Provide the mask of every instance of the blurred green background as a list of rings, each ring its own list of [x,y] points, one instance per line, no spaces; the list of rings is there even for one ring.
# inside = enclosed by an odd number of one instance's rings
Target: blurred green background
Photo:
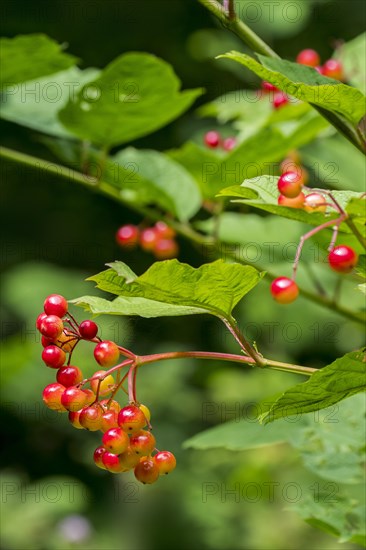
[[[179,465],[174,474],[147,488],[135,483],[132,473],[117,477],[93,467],[92,454],[100,439],[97,434],[74,430],[63,417],[44,409],[40,398],[43,386],[53,381],[52,372],[41,364],[39,339],[33,324],[47,293],[63,293],[68,299],[93,292],[92,286],[83,279],[103,269],[104,263],[116,259],[124,260],[139,274],[153,262],[150,255],[138,252],[124,253],[114,243],[114,233],[120,224],[140,222],[140,217],[107,199],[52,176],[1,163],[2,298],[1,302],[2,374],[2,511],[1,547],[5,550],[34,549],[147,550],[184,549],[336,549],[336,539],[304,523],[290,506],[321,488],[329,496],[334,488],[305,468],[299,454],[287,444],[234,453],[224,450],[195,451],[181,449],[185,439],[204,429],[227,420],[243,418],[252,405],[300,380],[297,376],[280,373],[247,372],[236,366],[185,360],[149,366],[139,374],[139,398],[150,407],[158,446],[174,451]],[[2,35],[10,37],[23,33],[43,32],[69,46],[68,51],[84,60],[82,66],[103,67],[120,53],[132,50],[151,52],[170,62],[186,88],[206,87],[201,104],[230,90],[258,86],[254,76],[211,58],[229,49],[243,49],[239,41],[219,26],[195,0],[89,0],[35,1],[2,0]],[[289,311],[274,305],[262,283],[236,311],[242,327],[267,356],[313,366],[323,366],[362,342],[362,333],[350,323],[300,299]],[[339,40],[350,40],[364,30],[365,4],[359,0],[272,2],[281,8],[271,12],[271,2],[240,1],[236,3],[252,25],[280,54],[293,60],[300,49],[313,46],[326,60]],[[238,350],[216,321],[205,317],[155,320],[98,319],[102,335],[142,353],[182,349]],[[180,145],[188,136],[206,126],[192,111],[165,128],[133,144],[162,150]],[[1,127],[3,144],[53,160],[34,132],[3,121]],[[198,266],[205,258],[187,242],[181,242],[181,260]],[[75,355],[84,372],[93,372],[92,349],[85,344]],[[357,547],[345,542],[342,547],[346,550]],[[77,310],[78,319],[86,318]]]

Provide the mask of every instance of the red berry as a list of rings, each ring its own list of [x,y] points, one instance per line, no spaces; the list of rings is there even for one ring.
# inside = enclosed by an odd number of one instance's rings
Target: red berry
[[[159,474],[162,475],[167,474],[174,470],[176,466],[176,461],[175,457],[172,452],[166,451],[160,451],[154,456],[154,460],[159,470]]]
[[[261,85],[262,89],[266,92],[276,92],[280,90],[274,85],[267,81],[262,81]]]
[[[106,411],[102,414],[101,431],[106,433],[109,429],[118,427],[118,414],[115,410],[111,409]]]
[[[303,185],[303,181],[301,175],[296,172],[288,171],[281,175],[278,181],[278,189],[281,194],[288,198],[293,198],[297,197],[300,193]]]
[[[120,462],[119,456],[115,454],[108,451],[106,451],[106,452],[102,454],[102,462],[105,467],[109,472],[114,473],[119,473],[123,471],[124,469]]]
[[[46,406],[51,409],[60,412],[66,412],[66,408],[61,404],[61,398],[65,390],[65,387],[58,383],[54,383],[45,387],[43,391],[43,400]]]
[[[116,454],[120,454],[126,451],[129,445],[129,436],[119,427],[115,427],[117,428],[112,428],[108,430],[103,434],[102,441],[104,447],[109,451]]]
[[[273,101],[273,107],[276,109],[278,109],[284,106],[289,103],[289,99],[287,95],[283,92],[277,92],[274,94]]]
[[[37,331],[41,331],[41,323],[47,316],[48,315],[44,312],[43,312],[39,314],[36,320],[36,328],[39,330]]]
[[[111,341],[106,340],[99,343],[94,349],[94,356],[99,365],[106,367],[110,367],[114,365],[118,361],[120,353],[118,347],[115,343]]]
[[[204,142],[208,148],[217,148],[220,143],[220,138],[221,140],[220,134],[216,131],[210,131],[205,134],[204,138]]]
[[[96,465],[97,466],[102,469],[106,469],[105,465],[103,463],[102,458],[106,451],[106,449],[102,446],[100,446],[96,448],[94,452],[93,458]]]
[[[314,67],[318,66],[320,63],[320,57],[319,55],[315,50],[311,49],[303,49],[298,55],[296,61],[301,64],[309,66]]]
[[[237,141],[235,137],[229,137],[225,139],[224,140],[222,146],[225,151],[229,151],[233,150],[236,146],[237,145]]]
[[[53,315],[48,315],[42,319],[40,323],[40,332],[46,337],[54,340],[58,338],[61,334],[63,330],[63,323],[61,319],[57,316]]]
[[[42,335],[41,338],[41,343],[44,348],[53,344],[54,344],[54,340],[53,340]]]
[[[325,76],[338,80],[344,80],[343,66],[340,62],[334,59],[328,59],[324,64],[322,68],[322,74]]]
[[[339,245],[334,248],[328,255],[328,261],[331,268],[336,271],[342,273],[347,273],[351,272],[353,268],[357,265],[358,260],[358,256],[356,252],[350,247],[345,245]]]
[[[84,391],[80,389],[75,386],[71,386],[66,388],[61,398],[61,403],[67,410],[72,411],[78,411],[84,407],[86,399],[86,395]]]
[[[311,193],[305,197],[304,204],[304,209],[308,212],[312,213],[313,212],[323,212],[325,211],[327,207],[326,200],[323,195],[322,195],[318,193]]]
[[[91,340],[96,337],[96,336],[98,332],[98,326],[93,321],[89,320],[85,320],[80,324],[79,328],[79,332],[82,338],[86,339],[87,340]]]
[[[126,248],[132,248],[136,246],[139,240],[139,230],[137,226],[130,224],[123,226],[119,228],[116,234],[116,241],[121,247]]]
[[[148,455],[154,450],[156,443],[155,437],[148,431],[144,430],[140,430],[140,431],[130,436],[130,446],[133,451],[137,454],[142,455]]]
[[[173,258],[177,256],[179,250],[178,245],[175,240],[171,239],[162,239],[157,241],[155,245],[153,250],[155,255],[157,259],[162,260],[169,259]]]
[[[282,304],[287,304],[293,302],[297,297],[299,293],[299,290],[296,283],[293,280],[286,277],[279,277],[274,280],[271,285],[271,293],[274,299],[278,302]]]
[[[84,407],[80,412],[79,420],[82,427],[90,431],[99,431],[101,428],[103,416],[102,410],[97,403],[96,405],[88,406]]]
[[[172,228],[162,221],[158,221],[157,223],[156,221],[154,228],[156,232],[160,238],[169,239],[174,238],[176,234],[176,233],[173,228]]]
[[[131,434],[135,433],[139,431],[146,426],[147,422],[146,416],[142,410],[138,407],[134,405],[130,405],[121,409],[118,416],[118,423],[121,428],[126,432]]]
[[[113,388],[115,383],[113,375],[106,375],[105,371],[97,371],[93,374],[93,378],[90,382],[91,388],[96,394],[99,386],[99,395],[106,395],[111,392]],[[100,381],[98,380],[103,379]]]
[[[57,369],[63,366],[66,360],[66,355],[64,351],[58,347],[54,345],[49,345],[43,349],[42,354],[42,359],[47,366],[53,368]]]
[[[135,453],[129,446],[125,452],[119,455],[119,458],[121,466],[123,466],[124,470],[126,471],[130,470],[136,466],[140,461],[140,456]]]
[[[67,313],[68,309],[68,305],[67,301],[63,296],[56,294],[52,294],[47,297],[44,302],[44,310],[47,315],[53,315],[57,316],[61,318]]]
[[[75,386],[83,380],[83,375],[81,369],[76,366],[66,366],[59,369],[56,376],[58,382],[66,387]]]
[[[297,208],[301,209],[303,207],[305,199],[305,195],[301,192],[297,197],[293,198],[289,198],[284,196],[285,195],[280,195],[278,199],[278,205],[293,208]]]
[[[70,411],[68,414],[68,418],[73,427],[74,427],[77,429],[84,429],[83,427],[80,423],[80,415],[81,411]]]
[[[155,228],[145,228],[141,233],[139,242],[142,249],[146,251],[152,251],[154,248],[157,242],[160,238],[158,233]]]
[[[134,474],[136,479],[144,484],[152,484],[158,479],[159,475],[159,471],[158,467],[155,463],[154,459],[150,457],[143,457],[137,465],[134,470]]]

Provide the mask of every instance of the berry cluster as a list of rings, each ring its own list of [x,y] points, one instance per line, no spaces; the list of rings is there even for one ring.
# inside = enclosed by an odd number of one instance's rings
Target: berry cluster
[[[236,147],[237,141],[235,137],[231,137],[223,138],[219,132],[211,130],[207,132],[204,136],[204,144],[209,148],[214,149],[220,147],[226,151],[230,151]]]
[[[297,63],[312,67],[321,74],[330,78],[342,81],[344,80],[344,75],[342,63],[334,59],[329,59],[321,66],[321,62],[319,54],[314,49],[303,49],[298,55],[296,59]],[[264,80],[261,84],[262,93],[271,95],[272,104],[274,109],[279,109],[288,104],[290,100],[289,96],[274,85]]]
[[[176,232],[163,221],[157,221],[154,226],[141,229],[135,225],[129,224],[121,226],[116,233],[116,241],[119,246],[126,249],[132,249],[139,245],[143,250],[153,253],[158,260],[162,260],[174,258],[178,255],[179,249],[178,245],[175,239]]]
[[[121,388],[125,391],[122,384],[128,375],[130,384],[132,369],[130,360],[118,365],[121,353],[129,357],[133,354],[111,341],[98,338],[98,326],[92,321],[86,320],[78,324],[74,317],[68,311],[68,303],[63,296],[54,294],[47,297],[44,303],[44,311],[37,317],[36,326],[42,336],[42,359],[48,367],[57,369],[56,382],[46,386],[43,391],[43,401],[47,407],[58,412],[68,412],[68,420],[74,428],[103,432],[101,444],[94,452],[94,462],[99,467],[113,473],[125,472],[133,469],[136,479],[145,484],[150,484],[156,481],[160,475],[167,474],[175,468],[176,461],[172,452],[156,450],[156,439],[151,432],[150,415],[149,409],[132,398],[123,409],[115,399],[116,392]],[[96,370],[91,378],[84,379],[82,371],[79,367],[71,365],[73,351],[80,340],[87,340],[94,343],[94,359],[99,366],[110,370]],[[131,367],[126,375],[120,380],[121,369],[127,364]],[[136,394],[133,381],[130,388],[132,397]],[[117,372],[116,381],[111,372]],[[66,364],[66,353],[70,354]]]
[[[296,59],[297,63],[315,68],[319,73],[330,78],[342,81],[344,80],[344,74],[343,67],[340,61],[333,59],[329,59],[321,66],[321,60],[319,54],[315,50],[311,49],[303,49],[298,55]]]

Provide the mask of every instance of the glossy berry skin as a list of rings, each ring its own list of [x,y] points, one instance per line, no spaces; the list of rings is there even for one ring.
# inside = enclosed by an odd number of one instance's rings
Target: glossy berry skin
[[[92,405],[83,408],[80,412],[79,421],[82,427],[90,431],[98,431],[101,429],[103,414],[101,408],[97,405]]]
[[[52,294],[47,297],[44,302],[44,310],[47,315],[53,315],[57,316],[61,318],[67,313],[68,309],[68,305],[67,301],[63,296],[56,294]]]
[[[267,81],[262,81],[261,86],[262,89],[266,92],[278,92],[279,90],[276,86]]]
[[[61,319],[57,316],[53,315],[48,315],[40,321],[40,332],[46,337],[54,340],[58,338],[61,334],[63,330],[63,323]]]
[[[166,239],[170,239],[174,238],[176,234],[175,230],[162,221],[159,221],[155,223],[154,228],[159,238]]]
[[[298,55],[296,59],[297,63],[313,67],[320,65],[320,57],[318,53],[314,50],[312,49],[303,49]]]
[[[43,391],[43,401],[47,407],[58,412],[66,412],[66,408],[61,404],[61,398],[65,390],[65,387],[58,383],[54,383],[45,387]]]
[[[122,452],[119,456],[120,463],[121,465],[124,469],[126,471],[133,469],[140,461],[140,456],[135,453],[129,446],[123,454]]]
[[[97,363],[103,367],[110,367],[117,363],[120,354],[118,347],[115,343],[111,341],[106,340],[99,343],[94,349],[94,356]]]
[[[102,458],[106,450],[103,446],[100,446],[96,448],[94,452],[93,459],[96,466],[102,469],[106,470],[106,468],[104,464],[103,463]]]
[[[44,312],[43,312],[39,314],[36,320],[36,328],[39,330],[37,331],[41,331],[41,323],[47,316],[48,315]]]
[[[170,259],[177,256],[179,250],[178,245],[175,240],[171,239],[162,239],[157,241],[154,247],[153,251],[157,259],[160,260]]]
[[[44,348],[51,345],[55,343],[55,341],[46,337],[42,335],[41,338],[41,343]]]
[[[175,469],[176,465],[176,461],[175,457],[172,452],[166,451],[160,451],[154,456],[154,460],[159,470],[159,475],[164,475],[169,473]]]
[[[83,374],[79,367],[73,366],[66,366],[59,369],[56,376],[58,382],[66,387],[75,386],[83,380]]]
[[[42,359],[48,367],[58,369],[63,366],[66,360],[66,355],[64,351],[58,347],[54,345],[49,345],[43,349],[42,354]]]
[[[305,199],[305,196],[301,191],[298,196],[294,198],[290,198],[283,196],[285,195],[280,195],[278,199],[278,205],[293,208],[299,208],[299,209],[303,208],[304,203]]]
[[[117,401],[113,400],[112,399],[109,403],[109,399],[103,399],[105,400],[101,400],[100,403],[101,406],[105,411],[112,410],[116,411],[118,414],[121,409],[121,407],[120,405]]]
[[[276,110],[281,108],[289,103],[289,99],[287,95],[285,93],[281,92],[277,92],[274,94],[273,101],[273,106]]]
[[[134,470],[134,474],[137,480],[144,484],[151,484],[158,480],[159,474],[159,470],[153,458],[149,457],[143,457],[137,465]]]
[[[83,407],[87,407],[93,403],[94,403],[96,399],[96,395],[95,394],[91,389],[83,389],[83,391],[85,394],[86,398],[85,403]]]
[[[299,291],[296,283],[292,280],[286,277],[279,277],[274,280],[271,285],[271,293],[274,299],[279,303],[283,304],[287,304],[293,302],[298,297]]]
[[[111,409],[110,410],[106,410],[102,415],[101,428],[100,428],[102,432],[107,432],[109,429],[118,427],[118,414],[115,410]]]
[[[87,340],[91,340],[95,338],[98,332],[98,326],[93,321],[89,320],[85,320],[80,324],[79,328],[79,332],[82,338]]]
[[[308,212],[310,213],[315,212],[323,212],[327,209],[326,200],[324,196],[318,193],[311,193],[305,197],[304,204],[304,209]]]
[[[288,171],[281,175],[278,181],[278,189],[281,194],[288,198],[293,198],[297,197],[300,193],[303,185],[303,181],[301,175],[296,172]]]
[[[130,447],[136,454],[141,455],[149,455],[154,449],[156,445],[156,441],[154,436],[148,431],[144,430],[140,430],[140,431],[130,436]]]
[[[120,454],[126,451],[129,445],[129,437],[121,428],[117,427],[116,428],[112,428],[107,431],[103,434],[102,441],[104,447],[109,451],[115,454]]]
[[[237,141],[235,137],[229,137],[225,139],[224,140],[222,146],[225,151],[229,151],[233,150],[236,146],[237,145]]]
[[[74,411],[72,412],[78,411],[84,407],[86,399],[86,395],[84,391],[80,389],[75,386],[71,386],[66,388],[61,398],[61,402],[64,407],[69,411]]]
[[[220,134],[216,131],[210,131],[205,134],[204,138],[204,142],[207,147],[212,148],[216,148],[219,146],[220,142]]]
[[[334,248],[328,255],[328,261],[331,268],[335,271],[342,273],[350,273],[357,264],[358,260],[358,255],[353,249],[348,246],[344,245],[339,245]]]
[[[146,405],[142,404],[140,404],[139,407],[140,409],[144,414],[147,421],[148,423],[151,419],[151,413],[149,409]]]
[[[322,74],[327,77],[342,81],[344,78],[343,68],[342,64],[338,61],[334,59],[330,59],[326,61],[322,67]]]
[[[130,224],[126,224],[128,225],[121,226],[118,230],[116,234],[116,241],[118,245],[124,248],[133,248],[138,244],[140,231],[137,226]]]
[[[114,473],[119,473],[123,471],[124,469],[120,462],[119,457],[119,456],[106,450],[106,452],[102,454],[102,462],[105,467],[109,472]]]
[[[127,433],[132,434],[138,432],[143,428],[144,428],[147,422],[144,412],[140,408],[135,405],[130,405],[121,409],[118,416],[118,423],[121,428]]]
[[[105,371],[96,371],[93,375],[93,380],[90,381],[90,386],[94,393],[97,393],[98,389],[99,384],[99,395],[103,396],[106,395],[112,391],[115,381],[112,375],[106,375]],[[103,379],[100,383],[98,379]]]
[[[80,415],[81,411],[74,411],[76,412],[71,411],[68,413],[68,417],[69,421],[72,425],[74,427],[77,429],[84,429],[82,425],[80,423]]]
[[[160,239],[160,237],[157,231],[153,227],[151,228],[147,228],[142,231],[140,235],[140,239],[139,242],[142,249],[146,251],[153,251],[156,244]]]

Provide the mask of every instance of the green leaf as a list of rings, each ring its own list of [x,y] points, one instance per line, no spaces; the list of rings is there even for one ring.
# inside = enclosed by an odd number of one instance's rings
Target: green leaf
[[[122,262],[116,262],[109,264],[111,268],[88,279],[96,282],[98,288],[116,295],[134,298],[142,298],[177,306],[186,306],[190,308],[198,308],[219,317],[229,318],[236,304],[260,281],[262,274],[252,267],[233,263],[226,263],[222,260],[218,260],[209,264],[205,264],[196,269],[187,264],[181,263],[177,260],[169,260],[154,263],[142,276],[135,275],[127,265]],[[155,317],[156,305],[155,302],[152,306],[152,313]]]
[[[322,409],[330,406],[352,395],[366,391],[366,358],[364,350],[351,352],[327,366],[314,373],[308,381],[294,386],[283,393],[281,397],[275,401],[268,411],[261,414],[259,418],[261,422],[267,423],[279,418],[305,413]]]
[[[1,68],[0,77],[1,87],[11,87],[15,93],[19,88],[14,86],[20,82],[24,82],[62,71],[76,64],[77,58],[62,51],[65,46],[60,44],[43,34],[30,34],[28,35],[19,35],[13,38],[1,38],[0,43],[0,60]],[[28,86],[27,90],[32,90],[35,88]]]
[[[95,296],[84,296],[70,301],[73,303],[96,315],[104,314],[126,316],[138,316],[148,318],[171,316],[180,316],[207,313],[206,309],[197,307],[187,306],[180,306],[144,298],[135,297],[119,296],[111,301]]]
[[[329,492],[322,492],[320,491],[312,497],[307,498],[292,506],[290,510],[294,510],[309,524],[330,534],[340,538],[339,542],[349,542],[366,547],[365,506],[354,499],[336,494],[330,497]]]
[[[188,221],[199,209],[201,205],[201,195],[197,184],[191,174],[182,166],[164,154],[153,150],[138,150],[130,147],[114,155],[107,164],[104,179],[120,188],[128,200],[140,204],[156,204],[165,210],[173,214],[181,221]]]
[[[232,196],[236,197],[233,202],[243,203],[262,210],[287,218],[313,225],[318,226],[332,218],[336,219],[340,216],[332,211],[326,214],[317,212],[309,213],[304,210],[281,206],[277,204],[279,194],[277,186],[278,176],[270,176],[267,175],[245,180],[240,186],[232,186],[221,190],[218,196]],[[360,193],[349,191],[343,191],[331,190],[333,195],[339,203],[342,208],[351,208],[351,217],[357,220],[356,213],[359,212],[359,205],[358,201],[365,202],[360,198]],[[248,189],[257,193],[257,200],[248,199]],[[350,232],[350,229],[344,224],[340,225],[341,231]],[[353,205],[353,200],[356,200],[357,208],[349,205]],[[242,200],[238,199],[239,196],[243,196]]]
[[[355,268],[358,275],[364,278],[366,278],[366,255],[364,254],[363,254],[359,256],[358,261],[356,268]]]
[[[365,114],[365,98],[361,91],[319,74],[315,69],[285,60],[271,58],[258,55],[261,64],[248,55],[233,51],[220,57],[229,58],[247,67],[254,72],[261,78],[270,82],[288,94],[298,99],[324,108],[330,111],[339,113],[356,126]]]
[[[58,111],[63,108],[80,87],[97,76],[100,71],[96,69],[90,68],[83,71],[75,67],[65,70],[54,75],[41,78],[18,85],[16,92],[5,89],[1,99],[1,117],[5,119],[49,135],[72,139],[76,138],[58,121]],[[35,94],[28,91],[34,90]]]
[[[364,33],[344,44],[336,50],[334,57],[342,62],[347,81],[352,85],[366,93],[366,76],[365,72],[366,62],[366,33]]]
[[[224,448],[231,451],[239,451],[257,448],[285,442],[289,439],[289,434],[300,429],[299,422],[293,423],[285,420],[281,420],[270,426],[264,426],[255,421],[249,421],[246,419],[231,421],[214,427],[197,434],[184,442],[183,447],[203,450],[219,448]]]
[[[169,64],[150,54],[136,52],[123,54],[113,61],[103,70],[98,78],[84,86],[77,96],[64,107],[59,114],[60,121],[72,132],[79,137],[100,145],[109,146],[125,143],[146,135],[166,125],[185,111],[202,92],[201,88],[180,92],[180,82]]]

